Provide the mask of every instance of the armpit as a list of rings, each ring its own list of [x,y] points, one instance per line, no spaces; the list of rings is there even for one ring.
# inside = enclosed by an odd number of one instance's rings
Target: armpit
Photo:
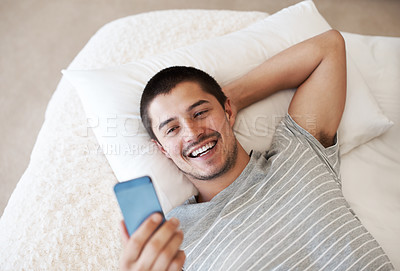
[[[323,132],[320,132],[316,138],[325,148],[327,148],[335,144],[335,135],[332,136],[327,133]]]

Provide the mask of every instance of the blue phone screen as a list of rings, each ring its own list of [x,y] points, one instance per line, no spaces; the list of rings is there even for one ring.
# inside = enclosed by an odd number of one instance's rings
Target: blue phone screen
[[[140,226],[145,219],[153,213],[158,212],[163,213],[153,185],[149,177],[145,176],[140,178],[134,179],[126,182],[122,182],[115,185],[114,190],[126,224],[129,236]]]

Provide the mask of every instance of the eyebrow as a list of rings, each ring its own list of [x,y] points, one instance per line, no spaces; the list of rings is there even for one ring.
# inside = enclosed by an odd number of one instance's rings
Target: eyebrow
[[[174,118],[170,118],[164,121],[159,124],[158,130],[160,130],[166,125],[176,119],[175,116]]]
[[[210,103],[206,100],[200,100],[196,102],[195,103],[188,107],[186,111],[188,112],[192,110],[196,107],[200,105],[206,103]]]
[[[196,107],[200,105],[206,103],[210,103],[206,100],[200,100],[191,105],[186,109],[186,112],[190,112],[192,110]],[[159,124],[158,129],[159,130],[160,130],[169,123],[175,120],[177,118],[175,117],[171,117],[164,121]]]

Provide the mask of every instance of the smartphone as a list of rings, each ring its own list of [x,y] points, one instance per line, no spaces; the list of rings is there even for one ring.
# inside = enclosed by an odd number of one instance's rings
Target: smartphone
[[[165,222],[165,218],[153,184],[149,176],[144,176],[142,177],[123,182],[117,183],[114,187],[114,191],[122,213],[130,237],[143,222],[147,218],[152,214],[158,212],[163,216],[163,223]]]

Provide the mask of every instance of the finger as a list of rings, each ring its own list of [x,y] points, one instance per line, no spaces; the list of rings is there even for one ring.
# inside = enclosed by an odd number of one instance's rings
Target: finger
[[[122,241],[125,248],[129,239],[129,235],[125,224],[124,221],[125,220],[121,220],[120,224],[120,228],[122,239]]]
[[[162,216],[158,213],[152,215],[143,222],[136,231],[132,234],[127,243],[125,250],[124,257],[125,255],[124,262],[133,262],[137,260],[142,252],[143,248],[162,221]]]
[[[186,256],[184,252],[185,251],[179,250],[175,256],[173,260],[169,266],[168,269],[168,271],[181,271],[183,266],[185,262]]]
[[[177,230],[173,236],[167,244],[162,250],[159,255],[154,264],[152,267],[152,270],[163,270],[170,265],[175,256],[176,255],[183,240],[183,233],[181,230]]]
[[[144,269],[149,269],[154,263],[156,258],[159,256],[160,252],[165,246],[173,236],[176,232],[179,226],[179,220],[175,218],[171,218],[171,219],[165,222],[154,234],[150,239],[143,250],[142,254],[141,254],[139,259],[140,265],[144,267]]]

